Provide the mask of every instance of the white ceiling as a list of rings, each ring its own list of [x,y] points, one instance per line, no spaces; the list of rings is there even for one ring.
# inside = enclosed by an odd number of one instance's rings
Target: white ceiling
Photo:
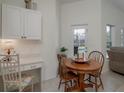
[[[70,3],[80,1],[82,0],[59,0],[61,4]]]

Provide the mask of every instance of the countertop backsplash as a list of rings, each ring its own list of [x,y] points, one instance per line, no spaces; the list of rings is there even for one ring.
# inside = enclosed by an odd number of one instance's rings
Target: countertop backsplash
[[[14,40],[13,44],[14,48],[13,52],[14,51],[16,51],[11,53],[14,54],[12,53],[16,54],[19,54],[20,60],[21,61],[42,61],[41,50],[41,45],[42,43],[38,41],[28,40]],[[0,50],[0,54],[5,54],[3,50],[1,48]]]

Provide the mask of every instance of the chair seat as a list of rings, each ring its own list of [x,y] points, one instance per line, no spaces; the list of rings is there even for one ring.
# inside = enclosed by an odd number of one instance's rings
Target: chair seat
[[[8,85],[7,90],[10,91],[15,91],[19,89],[20,86],[22,90],[29,85],[32,81],[33,77],[31,76],[27,76],[29,77],[22,77],[22,80],[21,81],[17,80],[19,81],[8,81],[7,84],[8,84],[7,87]]]

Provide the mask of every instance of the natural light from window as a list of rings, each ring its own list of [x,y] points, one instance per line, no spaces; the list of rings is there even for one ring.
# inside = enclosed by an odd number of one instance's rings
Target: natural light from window
[[[86,51],[86,30],[88,29],[82,28],[77,28],[75,29],[74,30],[74,55],[77,55],[79,53],[84,53],[82,52]]]

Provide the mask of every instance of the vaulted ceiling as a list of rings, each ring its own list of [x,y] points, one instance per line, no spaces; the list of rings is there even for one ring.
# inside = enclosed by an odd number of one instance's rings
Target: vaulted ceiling
[[[109,0],[119,8],[124,11],[124,0]],[[61,4],[70,3],[79,1],[83,1],[81,0],[59,0]]]
[[[122,10],[124,11],[124,0],[111,0],[116,6],[117,4],[117,8],[118,7]]]

